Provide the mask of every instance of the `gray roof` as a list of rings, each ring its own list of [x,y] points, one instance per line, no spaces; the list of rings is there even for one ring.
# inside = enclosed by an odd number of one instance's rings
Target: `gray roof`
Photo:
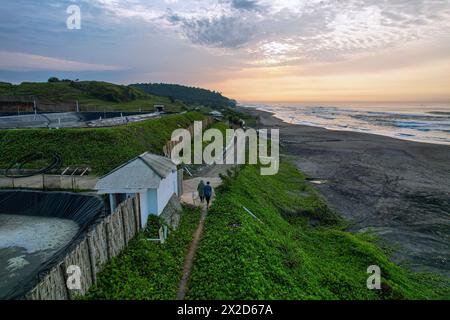
[[[155,188],[158,188],[161,181],[162,180],[177,170],[177,166],[168,158],[148,153],[144,153],[119,167],[99,179],[96,186],[96,190],[121,190],[126,189],[131,190]]]
[[[139,159],[152,169],[162,178],[166,178],[172,172],[177,170],[177,166],[173,163],[171,159],[161,156],[149,153],[143,153],[145,154],[139,156],[137,159]]]

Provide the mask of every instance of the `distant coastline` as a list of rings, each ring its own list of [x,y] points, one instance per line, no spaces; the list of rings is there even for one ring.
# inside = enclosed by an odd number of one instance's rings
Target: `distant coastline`
[[[278,104],[274,105],[264,104],[242,104],[241,108],[251,108],[271,113],[277,118],[286,123],[317,127],[335,131],[345,131],[380,135],[402,140],[445,145],[450,145],[450,103],[447,108],[446,105],[413,106],[407,111],[404,106],[388,105],[369,110],[369,106],[365,107],[358,107],[352,106],[344,107],[320,105],[288,105]]]

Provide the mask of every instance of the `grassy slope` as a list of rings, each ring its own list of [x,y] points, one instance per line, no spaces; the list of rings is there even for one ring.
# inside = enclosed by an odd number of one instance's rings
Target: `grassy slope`
[[[261,177],[256,167],[246,167],[235,180],[227,182],[210,211],[189,286],[188,299],[427,299],[449,297],[448,282],[429,276],[413,274],[390,262],[386,255],[371,242],[371,237],[343,232],[337,220],[317,194],[307,186],[301,173],[293,166],[283,162],[279,176]],[[372,291],[366,288],[367,275],[366,270],[372,265],[381,266],[383,281],[383,291]],[[262,225],[245,212],[242,206],[246,206],[262,220]],[[312,227],[311,221],[321,222],[320,226]]]
[[[166,110],[176,112],[185,109],[183,103],[177,101],[172,103],[169,98],[156,96],[148,94],[138,89],[104,82],[87,81],[85,82],[78,82],[73,85],[69,82],[43,83],[23,83],[19,85],[12,85],[5,83],[0,83],[0,96],[9,96],[29,98],[35,96],[40,103],[49,104],[70,104],[75,107],[76,101],[79,101],[80,107],[84,110],[113,111],[139,111],[140,108],[144,111],[154,110],[154,104],[162,104],[166,106]]]
[[[145,240],[149,235],[143,232],[139,234],[128,246],[122,254],[108,262],[100,274],[96,285],[92,287],[85,299],[98,300],[136,299],[143,300],[175,300],[177,288],[182,275],[182,270],[185,256],[192,239],[193,233],[198,223],[200,215],[200,210],[185,207],[179,228],[171,234],[167,242],[163,245]]]
[[[188,127],[193,121],[203,119],[203,115],[193,112],[168,116],[137,123],[132,123],[125,126],[110,128],[82,129],[62,129],[58,130],[36,129],[12,130],[0,131],[0,168],[7,168],[11,162],[32,152],[43,152],[47,153],[56,152],[62,156],[65,166],[90,166],[96,174],[103,174],[147,150],[161,155],[163,145],[169,140],[174,129]]]

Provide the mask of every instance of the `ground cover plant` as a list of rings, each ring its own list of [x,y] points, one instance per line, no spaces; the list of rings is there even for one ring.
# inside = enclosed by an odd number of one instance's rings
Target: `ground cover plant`
[[[245,165],[236,175],[226,179],[209,213],[189,284],[188,299],[195,299],[426,299],[449,298],[449,282],[436,276],[412,273],[392,263],[384,252],[375,245],[373,236],[366,234],[352,234],[344,231],[345,225],[327,206],[321,197],[306,183],[305,178],[294,166],[284,161],[277,176],[260,176],[258,167]],[[368,290],[367,285],[367,267],[378,264],[382,272],[382,290]],[[250,210],[258,219],[251,216],[243,207]]]
[[[192,207],[184,207],[179,228],[171,233],[164,244],[147,240],[147,238],[154,238],[154,229],[161,223],[157,217],[152,217],[149,221],[149,227],[143,232],[139,233],[136,237],[119,256],[110,260],[98,276],[97,282],[83,299],[98,300],[127,300],[131,299],[146,300],[175,300],[179,282],[182,276],[182,270],[185,256],[200,218],[200,209]]]

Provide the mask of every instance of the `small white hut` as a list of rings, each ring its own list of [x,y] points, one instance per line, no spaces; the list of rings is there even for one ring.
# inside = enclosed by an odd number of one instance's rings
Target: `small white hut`
[[[210,111],[210,116],[216,117],[220,118],[223,117],[223,113],[219,111],[212,111],[211,113]]]
[[[174,194],[180,196],[177,167],[169,158],[147,153],[145,153],[115,169],[106,175],[100,178],[96,185],[96,189],[99,194],[109,194],[111,210],[114,211],[117,206],[128,197],[139,195],[142,227],[146,225],[149,215],[155,215],[159,216],[163,211],[167,204]]]

